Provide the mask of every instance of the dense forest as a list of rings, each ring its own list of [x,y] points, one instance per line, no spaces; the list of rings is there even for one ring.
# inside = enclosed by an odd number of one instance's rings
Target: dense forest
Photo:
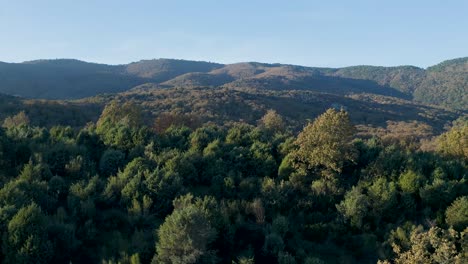
[[[468,263],[468,120],[457,114],[427,107],[401,104],[400,111],[389,108],[374,117],[386,113],[392,116],[374,120],[363,114],[373,107],[379,109],[397,99],[383,96],[378,105],[369,95],[360,102],[369,101],[360,105],[336,103],[331,109],[325,109],[336,100],[312,94],[308,102],[280,101],[279,91],[263,94],[261,104],[242,88],[232,94],[204,97],[208,92],[173,90],[183,96],[165,96],[166,90],[141,87],[124,95],[92,98],[79,102],[53,102],[27,101],[12,97],[0,97],[4,120],[0,132],[0,263],[269,263]],[[225,105],[226,100],[246,104],[252,108],[240,114],[245,120],[233,119],[236,104]],[[411,110],[423,123],[410,123],[410,116],[397,114],[404,109]],[[359,130],[359,123],[386,124],[386,128]],[[326,102],[309,113],[297,110],[321,100]],[[441,132],[414,136],[415,127],[424,132],[433,126]],[[201,104],[217,98],[225,98],[216,104]],[[443,120],[454,120],[443,132]],[[308,115],[294,121],[294,114]],[[190,113],[181,111],[185,107],[192,109]],[[285,109],[285,103],[297,108]],[[193,100],[176,100],[184,96]],[[49,119],[42,116],[50,113]]]
[[[145,84],[123,93],[100,95],[73,101],[28,99],[0,94],[0,120],[24,111],[29,118],[32,126],[49,127],[59,125],[80,128],[91,122],[96,122],[105,106],[114,100],[120,103],[132,102],[141,106],[144,111],[144,122],[156,131],[161,132],[174,123],[192,128],[208,122],[220,125],[226,125],[233,122],[242,122],[255,125],[268,109],[272,109],[282,116],[286,124],[296,133],[309,121],[330,108],[345,109],[350,113],[351,120],[357,127],[359,135],[364,136],[391,134],[402,137],[402,129],[410,136],[429,139],[443,132],[445,126],[467,112],[426,105],[395,97],[370,94],[357,94],[347,96],[303,90],[267,90],[251,88],[231,88],[193,87],[167,88],[152,84]]]
[[[217,89],[248,88],[262,90],[274,90],[278,91],[301,90],[324,93],[342,96],[361,94],[365,93],[408,100],[415,102],[440,106],[452,109],[467,110],[468,100],[468,57],[446,61],[426,69],[410,66],[387,67],[359,66],[340,68],[324,68],[251,62],[230,64],[221,64],[208,62],[164,59],[147,60],[121,65],[106,65],[66,59],[32,61],[21,63],[0,63],[0,93],[38,99],[79,99],[106,93],[115,93],[127,91],[137,86],[149,83],[163,87],[211,87]]]

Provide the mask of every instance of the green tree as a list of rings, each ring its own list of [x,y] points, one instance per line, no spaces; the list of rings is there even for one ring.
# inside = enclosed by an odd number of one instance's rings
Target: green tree
[[[321,166],[334,172],[340,173],[347,163],[354,163],[357,158],[357,153],[352,141],[354,136],[355,128],[351,123],[347,112],[343,111],[338,111],[334,109],[330,109],[307,125],[298,136],[296,142],[298,149],[296,153],[296,159],[300,162],[306,164],[309,169],[317,166]]]
[[[52,247],[50,242],[47,237],[47,221],[46,217],[41,210],[36,204],[33,203],[28,206],[21,208],[10,221],[7,228],[7,236],[3,246],[3,252],[5,256],[5,263],[48,263],[53,254]]]
[[[368,187],[367,195],[369,199],[370,205],[372,209],[373,216],[378,224],[381,218],[387,218],[392,219],[397,215],[393,213],[397,203],[397,198],[396,183],[387,181],[385,178],[381,177],[373,181],[372,185]]]
[[[461,231],[465,228],[468,227],[468,196],[463,196],[465,197],[460,197],[453,202],[447,209],[446,212],[446,221],[448,225],[453,226],[454,229]]]
[[[122,152],[118,150],[109,149],[104,152],[99,163],[99,167],[101,174],[107,176],[111,175],[115,175],[118,171],[118,170],[124,166],[125,160],[125,154]]]
[[[438,137],[436,141],[437,143],[437,150],[441,153],[450,156],[468,159],[468,122],[465,121],[464,123],[453,126],[450,130],[443,134]]]
[[[113,101],[107,105],[104,109],[97,123],[97,130],[99,131],[106,128],[108,125],[117,124],[123,120],[131,127],[136,127],[141,126],[143,121],[142,110],[138,105],[132,102],[119,103],[118,101]]]
[[[190,128],[183,126],[175,126],[173,125],[168,128],[162,135],[161,140],[161,144],[163,148],[175,148],[180,150],[184,150],[188,149],[191,132]]]
[[[164,169],[156,169],[149,174],[145,180],[144,184],[148,190],[150,197],[153,201],[157,201],[154,205],[155,211],[162,216],[168,215],[172,209],[171,203],[175,197],[184,191],[183,180],[179,175],[171,171]]]
[[[285,124],[283,119],[281,115],[278,114],[275,110],[271,109],[269,109],[266,113],[259,121],[260,125],[269,130],[273,132],[284,132],[285,128]]]
[[[403,192],[410,193],[416,193],[420,188],[423,184],[424,178],[423,176],[411,170],[409,170],[401,174],[399,178],[398,183]]]
[[[143,124],[143,113],[141,108],[132,102],[127,102],[120,104],[115,100],[106,106],[96,124],[96,133],[100,135],[104,143],[118,149],[129,151],[138,146],[144,146],[149,135],[149,130]]]
[[[30,124],[30,120],[24,111],[22,111],[17,114],[6,118],[3,123],[3,127],[7,128],[7,129],[15,127],[17,127]]]
[[[396,256],[393,262],[397,264],[418,263],[453,263],[458,264],[467,263],[468,259],[468,254],[465,252],[466,248],[459,249],[456,245],[461,243],[460,234],[453,229],[445,230],[438,227],[431,227],[427,232],[419,228],[413,230],[410,237],[410,246],[408,250],[403,249],[398,244],[393,244],[393,250]],[[385,262],[378,262],[381,263],[390,263],[387,261]]]
[[[362,189],[358,187],[354,187],[344,195],[344,199],[337,207],[338,211],[343,215],[345,219],[349,220],[351,225],[358,228],[362,227],[364,223],[363,219],[367,214],[369,203],[368,198],[362,193]]]
[[[221,131],[217,126],[211,125],[207,125],[209,126],[204,126],[195,130],[190,136],[190,148],[194,150],[201,151],[208,146],[208,144],[217,139],[221,138],[223,135],[223,131]]]
[[[212,227],[207,210],[193,204],[185,204],[176,206],[180,198],[174,202],[175,209],[172,214],[166,217],[165,221],[160,227],[157,232],[159,240],[156,245],[156,249],[157,253],[154,259],[154,263],[167,263],[180,264],[195,263],[203,259],[203,263],[208,263],[215,259],[209,249],[209,245],[213,242],[216,237],[216,230]]]

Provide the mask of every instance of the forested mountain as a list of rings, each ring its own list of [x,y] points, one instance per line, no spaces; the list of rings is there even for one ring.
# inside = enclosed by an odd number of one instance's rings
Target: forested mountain
[[[194,87],[243,88],[273,90],[305,90],[340,95],[360,94],[364,93],[387,96],[417,101],[422,103],[439,105],[450,108],[466,110],[468,103],[468,58],[462,58],[444,62],[438,65],[430,67],[427,70],[411,66],[391,67],[359,66],[334,69],[330,68],[318,68],[290,65],[255,63],[241,63],[224,65],[215,63],[165,59],[145,60],[125,65],[106,65],[90,63],[74,60],[44,60],[19,63],[0,63],[0,92],[30,98],[63,99],[77,99],[105,93],[114,93],[126,91],[138,85],[149,83],[157,84],[163,87]]]
[[[468,259],[468,154],[467,149],[468,124],[465,119],[459,119],[443,134],[430,140],[431,149],[423,149],[421,142],[412,140],[399,130],[399,141],[377,136],[368,139],[360,138],[346,111],[329,109],[308,122],[300,131],[292,132],[285,119],[273,110],[266,111],[254,126],[240,121],[222,125],[206,123],[190,127],[188,120],[172,118],[160,119],[157,127],[148,126],[148,115],[140,103],[110,101],[95,121],[75,128],[57,125],[44,127],[32,124],[33,118],[22,112],[6,117],[0,129],[0,263],[8,263],[220,263],[239,264],[268,263],[276,264],[315,263],[467,263]],[[25,108],[31,106],[18,100],[9,105],[20,104]],[[6,97],[1,99],[10,102],[13,98]]]
[[[126,65],[124,65],[125,71],[127,73],[139,77],[148,79],[152,82],[163,82],[181,75],[192,72],[202,73],[211,71],[218,68],[220,68],[224,65],[215,63],[192,61],[179,60],[161,59],[156,60],[144,60]]]
[[[0,92],[29,98],[58,99],[82,98],[104,93],[114,93],[128,90],[137,85],[148,82],[162,82],[188,72],[209,71],[221,65],[217,64],[165,59],[138,62],[125,65],[108,65],[91,63],[75,60],[60,59],[56,60],[40,60],[21,63],[0,63]]]
[[[128,102],[136,103],[142,107],[145,118],[145,124],[153,128],[157,131],[163,131],[172,125],[182,125],[194,128],[209,122],[220,125],[227,125],[233,122],[243,122],[253,125],[269,110],[274,110],[283,116],[285,124],[293,131],[299,131],[310,120],[329,108],[344,109],[350,113],[352,122],[357,126],[362,136],[370,136],[385,132],[392,134],[393,129],[405,130],[410,135],[419,139],[428,139],[443,132],[446,126],[459,117],[465,115],[465,112],[447,110],[443,108],[429,106],[408,100],[372,94],[358,94],[346,96],[303,90],[294,90],[290,91],[238,88],[189,87],[183,88],[170,88],[153,84],[144,84],[124,93],[101,95],[94,97],[71,101],[26,99],[0,94],[0,122],[7,117],[23,111],[30,117],[31,124],[37,126],[51,127],[57,125],[80,127],[88,123],[96,121],[105,105],[115,101],[121,104]]]
[[[396,67],[378,67],[366,66],[350,67],[336,70],[332,75],[350,78],[372,80],[384,86],[392,87],[412,96],[417,101],[432,104],[437,104],[460,109],[467,109],[468,101],[468,57],[446,61],[434,66],[430,67],[426,70],[410,66]]]
[[[0,263],[101,263],[105,264],[172,263],[285,264],[364,263],[395,264],[418,263],[468,263],[468,124],[466,104],[467,59],[456,59],[424,70],[409,66],[388,68],[365,66],[331,69],[256,63],[221,64],[175,60],[153,60],[115,66],[88,63],[72,60],[35,61],[19,64],[0,64],[0,88],[11,94],[24,94],[20,97],[0,93]],[[63,98],[80,98],[72,100],[58,100],[26,98],[30,97]]]

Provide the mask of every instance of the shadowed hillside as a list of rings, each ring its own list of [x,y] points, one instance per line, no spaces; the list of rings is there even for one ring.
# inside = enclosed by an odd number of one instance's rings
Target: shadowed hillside
[[[295,130],[301,129],[308,120],[312,119],[328,108],[345,109],[349,112],[354,123],[366,127],[385,127],[388,120],[399,122],[418,122],[430,125],[436,134],[441,132],[446,124],[464,113],[428,106],[408,100],[387,96],[366,93],[343,96],[335,94],[306,90],[271,90],[248,88],[206,87],[178,88],[171,88],[163,87],[153,84],[144,84],[121,94],[99,96],[83,100],[83,102],[98,102],[102,104],[115,100],[121,103],[132,101],[143,107],[155,118],[169,115],[176,119],[182,116],[195,118],[201,123],[212,122],[220,124],[225,124],[231,122],[246,122],[254,125],[265,113],[269,109],[273,109],[283,116],[288,124]]]
[[[194,72],[208,72],[215,69],[222,67],[224,65],[215,63],[192,61],[181,60],[161,59],[155,60],[144,60],[126,65],[125,66],[125,70],[129,75],[149,79],[153,82],[163,82],[176,77],[183,74]]]
[[[0,63],[0,92],[30,98],[61,99],[73,99],[89,97],[104,93],[116,93],[126,91],[136,86],[147,83],[153,83],[163,87],[211,87],[235,89],[285,90],[305,90],[347,96],[358,94],[371,94],[387,96],[457,109],[467,110],[468,101],[468,57],[443,62],[426,70],[412,66],[387,67],[365,66],[358,66],[342,68],[318,68],[278,64],[269,64],[253,62],[232,64],[226,65],[207,62],[165,59],[145,60],[124,65],[109,65],[90,63],[74,60],[43,60],[20,63]]]

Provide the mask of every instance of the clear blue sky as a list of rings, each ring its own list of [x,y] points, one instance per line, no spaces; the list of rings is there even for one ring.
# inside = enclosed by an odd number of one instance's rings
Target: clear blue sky
[[[171,58],[212,61],[224,63],[247,61],[274,62],[314,66],[327,66],[334,67],[365,64],[374,65],[413,65],[426,67],[447,59],[468,56],[468,0],[386,0],[346,0],[341,1],[325,0],[288,0],[277,1],[249,0],[192,0],[180,1],[176,0],[158,1],[135,0],[131,1],[117,0],[0,0],[0,61],[13,62],[46,58],[73,58],[100,63],[119,64],[145,59],[160,58]]]

